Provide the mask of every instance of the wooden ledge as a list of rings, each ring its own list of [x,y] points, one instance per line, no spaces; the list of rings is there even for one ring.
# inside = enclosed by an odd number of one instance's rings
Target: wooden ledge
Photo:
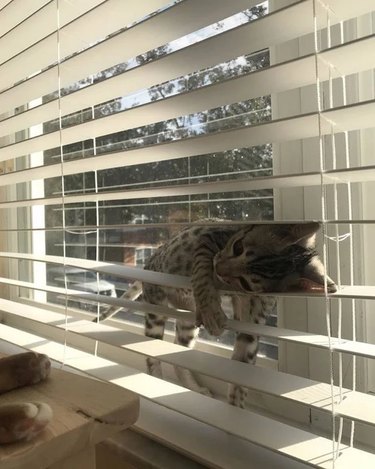
[[[95,468],[94,445],[130,426],[137,420],[139,411],[139,398],[134,394],[115,385],[53,368],[49,379],[43,383],[9,392],[0,396],[0,402],[4,404],[22,401],[28,402],[41,401],[50,405],[54,415],[52,420],[43,433],[32,441],[0,446],[0,469],[42,469],[47,467],[76,469]]]

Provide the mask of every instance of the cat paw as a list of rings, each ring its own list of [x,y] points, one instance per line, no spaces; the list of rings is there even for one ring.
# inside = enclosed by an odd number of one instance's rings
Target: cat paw
[[[234,385],[230,385],[228,391],[228,403],[233,406],[241,408],[245,408],[245,402],[247,395],[248,390],[247,389],[240,386]]]
[[[17,403],[13,404],[5,405],[0,406],[0,444],[4,444],[11,443],[23,440],[29,441],[38,435],[48,424],[51,420],[53,415],[50,407],[44,403]]]
[[[209,308],[202,308],[197,311],[197,316],[196,325],[200,326],[202,323],[208,333],[214,336],[219,336],[223,332],[227,322],[227,318],[221,308],[221,307],[213,309]]]
[[[50,361],[46,355],[33,352],[27,352],[5,357],[0,360],[1,373],[4,378],[0,386],[0,392],[3,392],[23,386],[35,384],[46,379],[50,373],[51,365]]]

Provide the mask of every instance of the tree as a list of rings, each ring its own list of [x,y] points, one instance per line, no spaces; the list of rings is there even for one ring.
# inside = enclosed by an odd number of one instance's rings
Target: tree
[[[101,204],[100,219],[96,219],[95,204],[76,204],[65,211],[64,225],[80,226],[112,224],[116,225],[130,223],[135,220],[146,220],[151,223],[166,222],[173,220],[185,221],[212,216],[229,219],[270,219],[273,215],[273,204],[272,191],[265,190],[222,194],[204,194],[196,196],[162,198],[150,200],[138,199],[106,202]],[[270,144],[256,147],[242,148],[211,154],[99,171],[97,175],[98,184],[101,190],[153,187],[160,185],[184,184],[188,183],[271,175],[272,171],[272,150]],[[64,160],[93,156],[94,145],[98,153],[122,150],[139,146],[156,144],[170,139],[194,137],[199,134],[251,124],[270,119],[270,96],[264,96],[237,103],[233,103],[213,109],[103,136],[64,147]],[[146,101],[156,101],[183,92],[200,88],[216,82],[247,73],[269,65],[269,51],[261,51],[255,54],[245,56],[187,76],[179,77],[151,88],[141,96],[121,97],[62,118],[63,127],[119,112],[123,112]],[[144,54],[125,64],[120,64],[62,90],[62,94],[70,93],[93,82],[98,82],[164,56],[180,46],[176,43],[171,43]],[[93,191],[96,186],[93,172],[63,177],[65,193]],[[265,15],[265,8],[259,5],[237,16],[239,22],[251,21]],[[62,211],[57,207],[47,207],[47,219],[52,226],[62,225]],[[223,21],[201,32],[201,36],[218,34],[229,26]],[[60,149],[52,149],[45,152],[45,161],[53,161],[60,153]],[[56,191],[56,178],[46,182],[46,195]],[[59,120],[46,123],[46,130],[51,131],[59,127]],[[157,242],[161,242],[168,233],[161,230]],[[62,190],[61,181],[58,190]]]

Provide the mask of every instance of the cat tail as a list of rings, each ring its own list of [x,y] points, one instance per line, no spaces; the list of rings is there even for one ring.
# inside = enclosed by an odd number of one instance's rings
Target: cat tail
[[[142,282],[136,280],[123,294],[120,298],[123,299],[132,301],[138,298],[142,293]],[[111,306],[92,321],[94,322],[100,322],[110,318],[125,308],[122,306]]]

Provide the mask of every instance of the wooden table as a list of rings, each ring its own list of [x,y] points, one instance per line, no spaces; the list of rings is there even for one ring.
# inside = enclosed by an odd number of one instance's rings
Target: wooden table
[[[90,469],[95,468],[95,445],[109,437],[132,425],[137,419],[139,410],[139,398],[134,394],[114,385],[53,368],[49,379],[43,383],[9,392],[0,396],[1,403],[42,401],[50,405],[54,414],[53,420],[41,434],[32,441],[0,446],[0,469]]]

